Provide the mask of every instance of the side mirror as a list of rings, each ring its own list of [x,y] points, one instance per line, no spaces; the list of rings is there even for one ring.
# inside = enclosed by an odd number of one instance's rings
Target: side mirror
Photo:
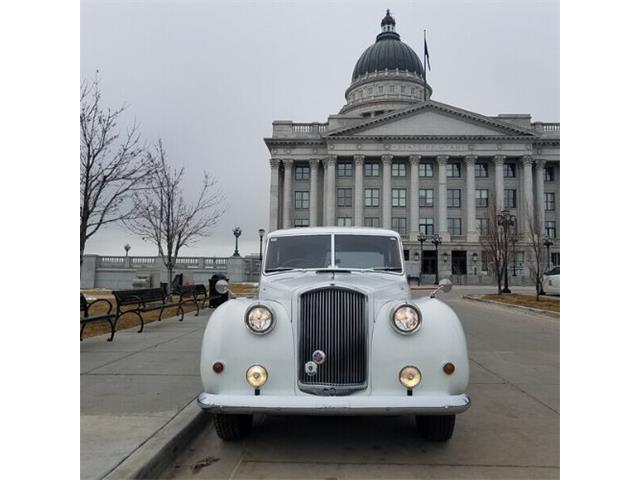
[[[446,293],[452,290],[453,284],[450,279],[444,278],[439,281],[439,290],[444,292]]]

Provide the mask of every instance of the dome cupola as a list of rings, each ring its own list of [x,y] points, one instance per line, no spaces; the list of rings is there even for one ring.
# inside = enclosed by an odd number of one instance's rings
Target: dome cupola
[[[353,71],[351,84],[345,93],[347,104],[342,108],[341,113],[356,113],[366,117],[373,116],[408,106],[408,104],[418,103],[431,97],[432,88],[426,83],[424,67],[419,58],[412,48],[400,40],[400,36],[395,30],[396,22],[388,9],[381,23],[381,31],[376,38],[376,42],[366,49],[357,61]]]

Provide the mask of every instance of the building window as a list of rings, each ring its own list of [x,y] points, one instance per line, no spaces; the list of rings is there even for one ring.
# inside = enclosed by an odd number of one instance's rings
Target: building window
[[[555,179],[554,171],[554,167],[552,166],[545,166],[544,169],[544,181],[547,182],[553,182]]]
[[[338,188],[337,191],[337,207],[352,207],[352,188]]]
[[[432,177],[434,176],[433,165],[431,162],[426,162],[424,163],[420,163],[419,166],[419,176],[422,177]]]
[[[395,207],[406,207],[406,189],[392,189],[392,206]]]
[[[364,220],[364,226],[367,227],[379,228],[380,226],[380,221],[379,217],[365,217]]]
[[[504,191],[504,207],[507,208],[517,208],[517,203],[516,190],[514,189],[508,189]]]
[[[434,219],[432,218],[421,218],[419,224],[419,228],[420,232],[426,235],[433,235],[434,233]]]
[[[544,197],[545,207],[545,211],[555,211],[556,207],[555,206],[555,193],[551,192],[545,192]]]
[[[419,189],[419,207],[433,207],[434,199],[434,193],[433,189]]]
[[[368,177],[378,177],[379,175],[379,165],[378,163],[366,162],[364,166],[364,175]]]
[[[477,218],[476,221],[476,226],[477,230],[480,235],[484,236],[488,235],[489,231],[489,219],[487,218]]]
[[[393,162],[391,166],[392,166],[392,171],[391,169],[392,176],[397,177],[405,177],[406,175],[406,167],[405,163],[397,162]]]
[[[545,221],[545,234],[550,238],[556,239],[556,222],[554,221]]]
[[[447,192],[447,206],[449,207],[456,208],[460,208],[461,206],[461,190],[459,189],[448,189]]]
[[[480,162],[475,164],[475,177],[488,177],[488,164],[485,162]]]
[[[310,176],[310,167],[306,166],[299,166],[295,167],[295,179],[298,180],[308,180]]]
[[[294,218],[294,228],[309,227],[309,219],[296,218],[295,220]]]
[[[378,89],[378,94],[382,95],[384,90],[383,91],[383,86],[379,86]]]
[[[295,208],[298,209],[308,209],[309,207],[309,192],[307,191],[295,191]]]
[[[452,163],[447,163],[446,167],[446,171],[447,177],[461,177],[461,170],[460,163],[456,162]]]
[[[489,259],[489,255],[487,251],[481,251],[481,271],[484,272],[488,272]]]
[[[476,207],[488,207],[488,195],[489,191],[486,189],[478,189],[475,191],[475,195]]]
[[[504,177],[509,178],[515,178],[516,176],[516,164],[512,162],[509,162],[504,164]]]
[[[560,264],[560,252],[551,252],[551,264],[554,266],[559,266]]]
[[[365,207],[379,207],[379,189],[368,188],[364,190],[365,196]]]
[[[341,162],[337,164],[337,176],[340,177],[351,177],[353,173],[353,167],[351,162]]]
[[[392,220],[392,230],[396,231],[397,232],[402,236],[406,236],[407,232],[407,219],[404,217],[393,217]]]
[[[337,217],[337,226],[345,227],[349,227],[352,226],[352,218],[350,217]]]
[[[460,218],[449,218],[447,219],[448,225],[448,231],[450,235],[454,236],[458,236],[462,235],[462,223]]]

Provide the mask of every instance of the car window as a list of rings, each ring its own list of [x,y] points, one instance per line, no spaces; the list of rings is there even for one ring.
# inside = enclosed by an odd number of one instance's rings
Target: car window
[[[275,271],[282,269],[309,268],[328,268],[331,264],[331,235],[301,235],[299,236],[286,236],[270,238],[267,247],[265,266],[265,272]]]
[[[336,267],[343,268],[360,268],[364,269],[375,268],[402,271],[402,265],[400,255],[400,251],[397,238],[393,236],[355,235],[335,235],[335,261]]]
[[[559,275],[560,273],[560,267],[558,266],[555,267],[545,273],[545,275]]]

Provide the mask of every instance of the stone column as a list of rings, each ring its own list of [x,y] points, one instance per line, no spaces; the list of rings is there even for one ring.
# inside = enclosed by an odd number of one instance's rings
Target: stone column
[[[495,174],[495,202],[497,213],[501,212],[504,208],[504,163],[506,156],[502,155],[494,156]]]
[[[354,155],[355,171],[355,177],[353,198],[354,202],[354,226],[364,226],[364,201],[363,178],[364,155]]]
[[[410,178],[409,201],[409,235],[410,240],[416,240],[419,232],[419,164],[421,157],[420,155],[409,155],[410,167]]]
[[[331,155],[323,160],[325,168],[325,180],[326,184],[325,197],[325,205],[324,209],[325,213],[325,217],[324,222],[325,226],[335,226],[336,218],[335,220],[336,192],[335,182],[336,180],[335,170],[337,158],[337,155]]]
[[[292,192],[292,176],[293,160],[286,159],[288,160],[282,160],[284,167],[283,203],[283,214],[282,225],[284,229],[291,227],[291,201],[293,193]]]
[[[544,232],[545,206],[544,201],[544,169],[546,161],[540,158],[535,159],[536,169],[536,197],[538,229],[538,233],[542,235]]]
[[[476,189],[475,174],[475,164],[478,157],[474,155],[469,155],[465,157],[466,169],[466,224],[466,237],[467,242],[475,242],[479,241],[479,237],[476,225],[476,210],[475,193]]]
[[[279,168],[280,160],[272,158],[270,161],[271,171],[270,194],[270,208],[269,227],[269,231],[277,230],[279,227],[279,192],[280,188],[279,181]]]
[[[532,166],[533,160],[531,156],[523,156],[521,160],[524,168],[523,184],[524,192],[524,210],[525,214],[524,223],[522,226],[518,225],[519,231],[522,233],[528,233],[529,229],[530,221],[533,220],[534,205],[533,188],[533,183]]]
[[[449,156],[445,155],[437,155],[438,169],[438,232],[443,241],[450,241],[450,236],[448,231],[447,212],[447,175],[446,168]]]
[[[382,214],[382,227],[386,229],[391,229],[391,163],[393,156],[389,154],[382,155],[383,177]]]
[[[318,167],[319,167],[317,158],[309,160],[310,168],[310,192],[309,215],[309,223],[310,227],[314,227],[318,225]]]

